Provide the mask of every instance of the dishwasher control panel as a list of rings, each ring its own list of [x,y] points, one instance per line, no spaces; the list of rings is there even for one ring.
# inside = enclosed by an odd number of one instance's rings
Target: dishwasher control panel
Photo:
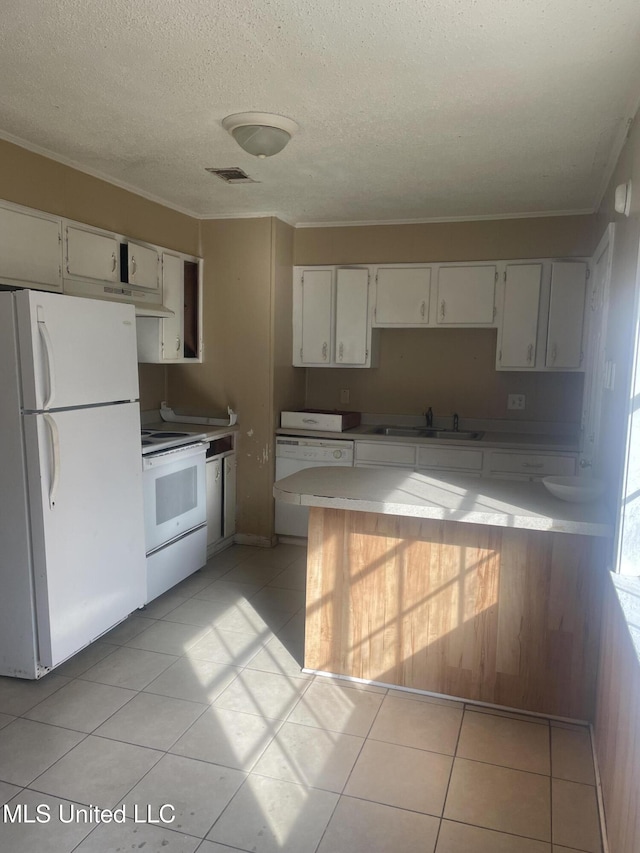
[[[317,465],[343,463],[352,464],[354,455],[354,441],[346,441],[316,440],[280,437],[276,437],[276,457],[309,462],[317,462]]]

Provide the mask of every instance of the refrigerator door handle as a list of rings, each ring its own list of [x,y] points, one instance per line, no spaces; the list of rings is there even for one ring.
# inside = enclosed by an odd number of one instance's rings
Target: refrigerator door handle
[[[38,327],[43,343],[46,355],[48,379],[48,395],[46,399],[43,403],[43,409],[50,408],[55,395],[55,378],[53,356],[53,348],[51,338],[45,322],[43,307],[39,305],[37,308],[37,319]]]
[[[57,492],[59,483],[60,467],[60,452],[59,433],[57,425],[53,417],[49,414],[44,414],[43,417],[49,428],[51,436],[52,452],[52,473],[49,491],[49,506],[51,510],[55,509]]]

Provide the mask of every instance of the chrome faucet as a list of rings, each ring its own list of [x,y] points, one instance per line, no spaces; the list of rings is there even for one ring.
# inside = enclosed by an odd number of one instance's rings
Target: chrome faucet
[[[429,407],[425,414],[426,420],[426,426],[430,429],[433,425],[433,414],[432,409],[433,408]]]
[[[453,413],[453,431],[456,432],[459,430],[459,418],[457,413]]]

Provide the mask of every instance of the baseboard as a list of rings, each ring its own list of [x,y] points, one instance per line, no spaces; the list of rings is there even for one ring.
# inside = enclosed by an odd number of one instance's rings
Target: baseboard
[[[234,544],[253,546],[265,548],[271,548],[275,546],[278,540],[276,536],[268,537],[263,537],[250,534],[234,534]]]
[[[308,545],[308,539],[305,537],[285,536],[279,535],[277,537],[278,543],[295,545],[306,548]]]
[[[208,559],[224,550],[228,549],[230,547],[234,544],[234,535],[231,535],[212,544],[207,547],[207,559]]]
[[[595,735],[593,725],[589,724],[592,753],[592,757],[595,774],[597,802],[600,820],[601,838],[603,853],[610,853],[610,848],[608,842],[606,823],[606,818],[602,788],[601,779],[595,742]]]

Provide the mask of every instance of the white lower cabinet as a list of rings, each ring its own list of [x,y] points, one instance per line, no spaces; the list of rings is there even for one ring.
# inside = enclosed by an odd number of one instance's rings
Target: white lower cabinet
[[[483,451],[470,449],[426,446],[419,446],[418,451],[418,469],[445,469],[449,470],[481,472],[483,467]]]
[[[355,446],[354,466],[362,465],[385,465],[414,468],[416,463],[416,444],[395,444],[384,442],[366,442],[356,441]]]
[[[235,439],[233,434],[212,440],[209,448],[206,465],[207,523],[207,555],[215,552],[217,545],[235,533],[236,523],[236,466]]]
[[[0,207],[0,281],[11,284],[27,285],[31,288],[56,291],[62,291],[62,229],[60,219],[35,212]]]
[[[488,476],[498,478],[536,479],[546,476],[573,476],[576,471],[577,456],[568,454],[523,453],[496,451],[491,451],[489,455]]]
[[[355,441],[355,467],[392,467],[414,470],[427,474],[432,471],[466,474],[498,479],[536,480],[548,475],[573,476],[577,469],[578,453],[512,451],[487,448],[464,447],[447,445],[433,441],[424,444],[380,441]]]

